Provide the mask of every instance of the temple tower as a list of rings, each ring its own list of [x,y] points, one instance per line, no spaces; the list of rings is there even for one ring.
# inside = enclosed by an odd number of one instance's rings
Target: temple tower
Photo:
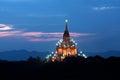
[[[65,28],[63,35],[63,39],[62,39],[59,41],[58,42],[56,45],[56,53],[58,58],[63,59],[68,56],[76,56],[78,52],[77,45],[78,44],[74,42],[76,41],[71,40],[68,28],[68,20],[65,20],[66,25]]]
[[[71,56],[78,56],[82,57],[87,58],[87,56],[81,52],[80,53],[79,55],[78,52],[77,44],[72,38],[71,40],[70,34],[68,28],[68,20],[65,20],[65,29],[63,34],[63,38],[57,42],[59,43],[56,44],[56,48],[55,52],[51,52],[53,53],[51,54],[46,57],[47,61],[53,61],[51,62],[58,61],[63,61],[66,57]]]

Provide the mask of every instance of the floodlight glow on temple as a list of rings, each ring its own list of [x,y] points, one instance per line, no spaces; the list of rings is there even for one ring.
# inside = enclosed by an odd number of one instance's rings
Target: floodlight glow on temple
[[[56,43],[56,51],[55,52],[51,52],[53,53],[51,54],[46,57],[47,60],[49,61],[49,60],[54,62],[55,61],[63,61],[66,57],[73,56],[81,56],[86,58],[86,56],[80,52],[80,54],[78,54],[78,49],[77,44],[74,40],[70,38],[70,36],[68,28],[68,20],[65,20],[66,25],[65,30],[63,34],[63,38]]]

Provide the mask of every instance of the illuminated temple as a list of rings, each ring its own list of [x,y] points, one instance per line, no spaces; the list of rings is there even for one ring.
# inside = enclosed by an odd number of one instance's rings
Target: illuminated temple
[[[55,52],[51,52],[53,53],[49,55],[45,58],[49,61],[50,60],[54,62],[55,61],[62,61],[62,60],[66,58],[64,57],[73,56],[78,56],[78,51],[77,44],[74,40],[70,38],[70,36],[68,28],[68,22],[69,21],[65,20],[66,26],[65,25],[65,30],[63,36],[64,37],[60,40],[58,42],[56,45],[56,51]]]

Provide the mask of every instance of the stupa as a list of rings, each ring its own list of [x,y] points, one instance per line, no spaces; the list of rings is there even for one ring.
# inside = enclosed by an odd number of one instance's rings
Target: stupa
[[[65,28],[63,35],[63,38],[61,40],[60,39],[56,45],[56,51],[55,52],[51,52],[53,53],[51,54],[46,57],[48,61],[54,61],[52,62],[57,61],[63,61],[66,57],[73,56],[78,56],[78,51],[77,44],[72,38],[71,40],[70,34],[68,28],[68,20],[65,20],[66,25]]]

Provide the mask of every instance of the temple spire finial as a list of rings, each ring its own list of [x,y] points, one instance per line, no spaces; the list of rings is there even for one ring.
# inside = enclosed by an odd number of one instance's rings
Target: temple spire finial
[[[66,26],[65,30],[68,30],[68,20],[67,19],[65,20]]]
[[[66,18],[65,22],[68,23],[68,20]]]
[[[66,25],[65,30],[63,36],[63,40],[70,40],[70,37],[68,29],[68,20],[66,19],[65,21]]]

